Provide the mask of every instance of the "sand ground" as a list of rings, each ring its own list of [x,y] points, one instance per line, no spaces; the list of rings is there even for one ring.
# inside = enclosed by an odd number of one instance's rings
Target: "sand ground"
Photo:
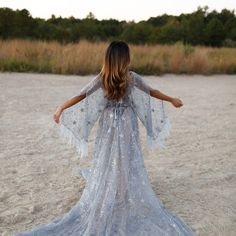
[[[166,107],[172,127],[171,134],[166,143],[167,148],[150,154],[144,144],[143,148],[144,158],[153,188],[158,197],[168,209],[183,219],[198,235],[206,236],[215,235],[230,236],[236,235],[236,129],[236,76],[219,75],[209,76],[166,75],[161,77],[153,76],[142,76],[149,84],[167,94],[182,99],[184,106],[179,109],[166,102]],[[56,217],[65,213],[79,200],[85,184],[85,180],[77,174],[78,161],[75,149],[67,146],[59,137],[59,127],[52,119],[53,113],[57,106],[79,91],[94,75],[88,76],[69,76],[42,74],[8,73],[0,73],[0,206],[0,235],[5,236],[34,227],[40,224],[47,223]],[[141,126],[141,135],[142,143],[145,143],[145,132]],[[92,156],[92,145],[89,151]]]

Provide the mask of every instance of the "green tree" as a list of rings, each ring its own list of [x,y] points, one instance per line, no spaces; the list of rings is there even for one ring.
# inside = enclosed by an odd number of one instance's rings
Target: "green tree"
[[[95,16],[92,12],[88,12],[90,13],[85,17],[88,19],[93,19],[94,21],[95,17]]]
[[[132,22],[125,25],[125,26],[124,30],[121,36],[123,39],[131,43],[138,44],[140,44],[145,43],[149,41],[149,37],[152,32],[152,26],[149,24],[145,22],[141,22],[137,23]]]
[[[173,43],[177,41],[181,40],[182,37],[181,32],[181,27],[180,23],[177,19],[173,18],[169,20],[169,22],[158,30],[156,32],[156,42],[161,43]]]
[[[206,27],[206,43],[207,45],[216,46],[221,46],[223,41],[225,37],[224,31],[224,27],[220,20],[216,18],[212,18],[209,22]]]
[[[182,41],[186,43],[190,43],[194,45],[204,44],[205,42],[205,17],[207,8],[197,8],[199,9],[195,12],[191,14],[182,16],[181,19],[181,24],[182,30],[181,30],[183,37]]]
[[[228,45],[232,46],[236,40],[236,18],[234,10],[223,9],[220,13],[214,10],[208,13],[208,6],[203,7],[199,7],[193,13],[176,16],[164,14],[160,16],[152,17],[145,21],[141,21],[137,23],[133,21],[128,22],[124,21],[119,21],[115,19],[104,20],[98,21],[91,11],[84,19],[77,19],[72,16],[67,18],[57,17],[52,14],[50,19],[33,18],[27,9],[17,10],[13,10],[9,8],[0,8],[0,37],[4,39],[13,38],[29,38],[34,39],[57,40],[63,42],[75,42],[83,38],[92,41],[107,41],[117,39],[123,39],[129,42],[137,44],[148,43],[174,43],[178,41],[193,45],[205,45],[220,46],[224,41],[224,45]]]

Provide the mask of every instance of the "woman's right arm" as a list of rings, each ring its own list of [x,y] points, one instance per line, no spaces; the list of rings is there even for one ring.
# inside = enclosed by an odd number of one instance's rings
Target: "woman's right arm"
[[[151,89],[150,92],[150,96],[172,103],[172,105],[176,107],[180,107],[183,106],[183,102],[178,98],[175,98],[167,95],[163,93],[159,90],[155,89]]]
[[[59,106],[57,108],[53,115],[53,118],[56,123],[59,123],[60,116],[63,111],[64,110],[70,107],[84,99],[86,97],[86,93],[84,93],[84,94],[76,96],[75,96],[72,98],[66,101],[66,102]]]
[[[170,102],[173,106],[178,107],[179,107],[183,106],[183,102],[178,98],[175,98],[167,95],[163,93],[159,90],[155,89],[150,86],[144,81],[140,75],[134,72],[133,72],[135,79],[135,86],[136,86],[141,90],[147,93],[151,96],[159,99],[162,100]]]

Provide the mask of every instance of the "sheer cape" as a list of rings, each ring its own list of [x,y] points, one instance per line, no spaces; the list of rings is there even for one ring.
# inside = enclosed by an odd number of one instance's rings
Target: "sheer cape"
[[[79,158],[84,159],[88,157],[88,146],[89,136],[92,129],[96,122],[99,118],[107,105],[108,101],[105,97],[105,94],[101,85],[101,81],[100,74],[98,74],[75,95],[82,95],[86,94],[86,97],[81,101],[63,111],[60,120],[60,134],[63,140],[67,142],[70,146],[75,146]],[[131,71],[132,81],[129,97],[131,101],[131,105],[135,113],[139,118],[146,130],[146,143],[150,150],[153,151],[158,147],[165,148],[165,139],[169,136],[171,127],[170,124],[169,119],[165,110],[164,101],[150,96],[150,91],[154,89],[145,82],[138,73]]]

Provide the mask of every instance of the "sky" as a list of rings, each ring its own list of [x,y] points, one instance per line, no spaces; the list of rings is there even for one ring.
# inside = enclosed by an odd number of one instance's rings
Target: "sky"
[[[113,19],[139,22],[139,21],[148,19],[165,13],[171,15],[179,15],[182,13],[190,13],[196,10],[198,6],[203,7],[207,5],[209,7],[209,11],[213,10],[220,11],[225,8],[236,11],[236,0],[186,0],[145,0],[121,0],[117,1],[107,0],[93,0],[95,1],[87,0],[40,0],[0,0],[0,7],[8,7],[15,10],[26,8],[30,12],[33,17],[38,17],[48,19],[53,14],[57,17],[67,17],[74,16],[75,18],[84,19],[91,11],[95,16],[95,18],[99,20],[112,18]]]

